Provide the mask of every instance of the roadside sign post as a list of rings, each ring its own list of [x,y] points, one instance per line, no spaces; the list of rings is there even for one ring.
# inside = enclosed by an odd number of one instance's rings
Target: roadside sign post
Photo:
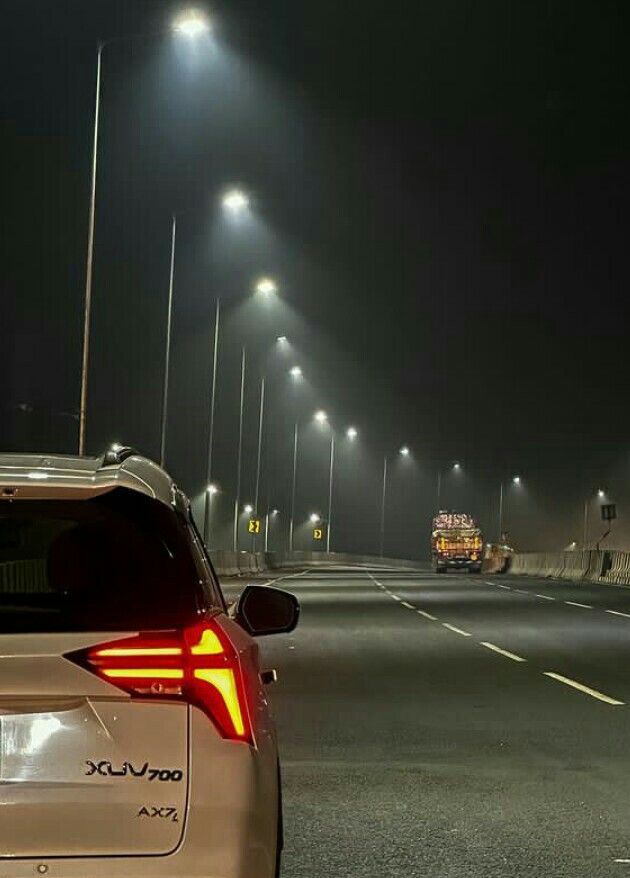
[[[615,520],[617,517],[616,508],[616,504],[603,504],[601,507],[601,512],[602,520],[609,522]]]
[[[612,523],[617,517],[616,504],[601,504],[601,514],[602,520],[608,524],[608,528],[596,545],[598,552],[600,548],[600,543],[608,537],[611,531]]]

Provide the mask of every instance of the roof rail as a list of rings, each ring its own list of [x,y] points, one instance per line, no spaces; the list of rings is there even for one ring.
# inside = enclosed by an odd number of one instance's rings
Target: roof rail
[[[103,455],[103,466],[117,465],[120,464],[130,457],[140,453],[134,448],[130,446],[124,446],[117,443],[109,448]]]

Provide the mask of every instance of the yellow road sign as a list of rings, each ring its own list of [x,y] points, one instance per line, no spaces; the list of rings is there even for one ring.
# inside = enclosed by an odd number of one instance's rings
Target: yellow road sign
[[[313,531],[313,539],[316,540],[322,540],[323,538],[323,528],[314,528]]]
[[[259,534],[261,529],[261,520],[256,518],[248,519],[248,532],[252,534]]]

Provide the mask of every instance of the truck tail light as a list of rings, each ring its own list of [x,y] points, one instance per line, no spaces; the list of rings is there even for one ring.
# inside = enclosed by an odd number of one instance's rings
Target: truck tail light
[[[215,618],[180,631],[148,632],[95,646],[88,649],[68,654],[64,657],[138,698],[176,698],[198,706],[209,716],[223,737],[252,743],[252,735],[247,708],[242,670],[237,652]]]

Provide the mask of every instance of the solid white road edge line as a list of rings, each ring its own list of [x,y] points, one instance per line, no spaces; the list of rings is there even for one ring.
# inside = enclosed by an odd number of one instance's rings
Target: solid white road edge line
[[[481,642],[481,645],[497,653],[514,661],[519,662],[525,662],[527,660],[515,654],[501,648],[492,643],[488,642]]]
[[[554,597],[542,594],[537,594],[536,592],[535,596],[544,599],[552,601],[553,601],[557,600]]]
[[[471,635],[470,633],[456,627],[448,623],[442,623],[443,626],[453,632],[466,637],[470,637]]]
[[[613,706],[621,706],[625,703],[613,698],[576,681],[554,672],[543,672],[544,675],[562,683],[575,689],[596,699]]]
[[[406,606],[405,607],[410,609],[414,611],[415,607],[409,603],[405,601],[401,601],[402,606]]]
[[[567,600],[563,602],[568,605],[582,608],[593,609],[593,606]]]
[[[627,618],[630,618],[630,614],[619,611],[617,611],[608,609],[604,611],[606,612],[615,615]]]

